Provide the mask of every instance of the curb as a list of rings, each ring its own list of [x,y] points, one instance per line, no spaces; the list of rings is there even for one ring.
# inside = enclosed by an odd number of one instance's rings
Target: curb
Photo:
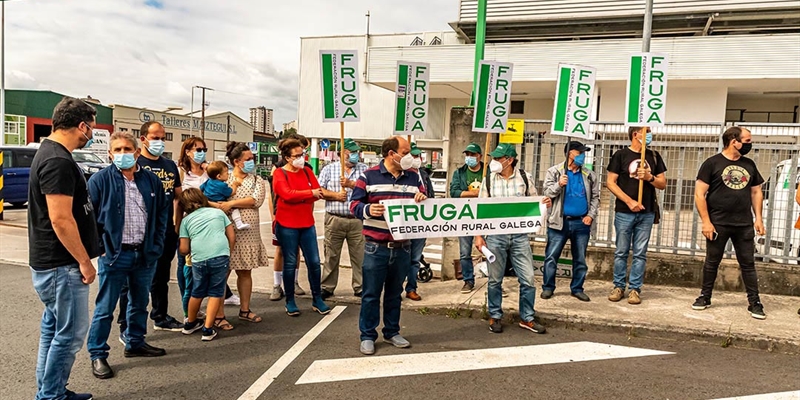
[[[800,354],[800,341],[766,337],[760,334],[743,335],[714,332],[700,329],[677,328],[672,326],[658,326],[625,322],[613,322],[546,312],[537,312],[536,319],[547,327],[562,326],[567,329],[586,331],[614,333],[625,335],[629,338],[634,338],[638,337],[664,339],[674,341],[692,341],[710,344],[726,348],[748,349],[791,354]],[[426,306],[420,305],[410,305],[405,301],[402,306],[402,310],[418,312],[423,315],[444,315],[450,318],[466,318],[487,320],[483,315],[484,311],[480,307],[472,306],[467,307],[462,304],[449,306],[441,305]],[[360,299],[353,297],[335,296],[327,300],[338,303],[353,304],[360,304]],[[510,323],[519,321],[519,311],[512,309],[505,309],[504,320]]]

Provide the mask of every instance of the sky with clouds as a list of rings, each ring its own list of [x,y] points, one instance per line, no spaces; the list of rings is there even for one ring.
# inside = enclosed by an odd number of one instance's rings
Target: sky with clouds
[[[89,95],[107,104],[122,104],[155,109],[180,106],[188,113],[192,86],[201,85],[218,90],[207,94],[211,112],[230,110],[249,120],[248,108],[261,105],[274,109],[276,129],[281,130],[281,124],[296,118],[300,37],[365,33],[365,12],[371,13],[370,33],[384,33],[451,30],[446,24],[457,19],[458,0],[147,0],[14,0],[5,2],[5,68],[7,88],[52,90],[64,94],[83,97]],[[195,109],[199,109],[200,91],[196,91]]]

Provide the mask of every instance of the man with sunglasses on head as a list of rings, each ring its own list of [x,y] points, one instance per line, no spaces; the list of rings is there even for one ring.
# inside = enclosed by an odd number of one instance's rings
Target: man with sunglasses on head
[[[657,210],[657,198],[656,189],[664,190],[667,184],[665,174],[667,168],[658,151],[647,149],[643,166],[641,162],[641,151],[643,143],[649,147],[652,140],[652,133],[649,127],[629,127],[629,136],[631,145],[614,153],[607,168],[607,188],[616,196],[614,224],[616,233],[616,246],[614,262],[614,287],[608,299],[616,303],[624,297],[626,288],[627,262],[632,247],[633,259],[630,270],[628,303],[634,305],[641,304],[641,288],[643,284],[646,264],[646,254]],[[641,204],[638,200],[639,184],[644,180]]]
[[[749,304],[748,311],[753,318],[762,319],[766,318],[759,296],[758,283],[754,257],[755,248],[754,239],[755,233],[763,235],[765,230],[762,218],[763,195],[761,185],[765,182],[754,161],[746,157],[752,147],[752,136],[749,130],[739,127],[731,127],[722,134],[723,148],[722,152],[707,159],[701,166],[698,172],[695,191],[695,203],[702,222],[702,233],[706,238],[706,258],[703,269],[702,293],[691,307],[696,310],[703,310],[711,306],[711,297],[718,270],[728,241],[732,242],[741,271]]]

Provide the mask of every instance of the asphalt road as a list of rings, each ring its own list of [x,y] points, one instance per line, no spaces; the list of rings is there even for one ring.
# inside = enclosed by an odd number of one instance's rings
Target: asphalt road
[[[430,398],[448,399],[499,398],[601,399],[622,398],[662,399],[706,399],[800,390],[800,360],[799,356],[729,348],[709,344],[640,338],[611,333],[586,332],[551,325],[546,335],[536,335],[508,324],[503,334],[490,334],[486,322],[476,319],[452,319],[445,316],[403,312],[402,332],[414,345],[409,349],[395,349],[379,342],[377,356],[414,354],[413,363],[405,367],[408,371],[426,367],[426,359],[438,352],[580,342],[590,342],[670,352],[674,354],[580,362],[562,362],[549,364],[305,384],[295,384],[301,376],[317,360],[364,358],[358,351],[358,305],[341,304],[347,308],[281,371],[259,399]],[[167,357],[124,359],[116,327],[112,329],[110,363],[117,373],[115,378],[103,381],[92,377],[88,355],[84,347],[78,355],[69,386],[72,390],[93,392],[96,399],[237,399],[323,317],[310,311],[310,298],[298,300],[303,314],[295,319],[284,314],[281,302],[269,302],[264,295],[256,295],[252,309],[260,311],[265,320],[257,325],[235,319],[236,307],[226,307],[235,330],[221,333],[213,342],[201,342],[199,334],[191,336],[168,332],[151,332],[147,342],[167,349]],[[42,306],[32,288],[29,270],[25,267],[0,265],[3,286],[0,301],[6,311],[0,349],[0,399],[31,399],[35,391],[35,362]],[[171,286],[171,310],[176,317],[182,315],[176,286]],[[529,358],[561,356],[543,348],[536,348]],[[94,284],[90,300],[94,299],[96,288]]]

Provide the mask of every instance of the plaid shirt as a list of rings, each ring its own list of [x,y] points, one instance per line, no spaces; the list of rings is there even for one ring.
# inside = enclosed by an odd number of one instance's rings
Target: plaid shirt
[[[491,185],[491,197],[505,198],[510,197],[538,196],[536,188],[534,187],[532,178],[528,174],[528,194],[525,193],[525,183],[519,172],[521,171],[515,168],[512,176],[507,180],[498,173],[490,173]],[[480,191],[480,197],[484,198],[489,197],[485,183],[485,179],[481,184]]]
[[[340,178],[341,174],[341,162],[332,162],[323,168],[318,178],[319,183],[321,187],[333,192],[341,192]],[[326,201],[325,209],[327,213],[344,217],[348,217],[353,215],[349,207],[352,196],[353,190],[346,187],[347,198],[346,202],[330,201]],[[366,164],[361,163],[357,163],[346,177],[349,180],[354,182],[364,175],[364,173],[368,168]]]
[[[124,179],[125,185],[125,201],[124,220],[122,236],[122,243],[136,245],[141,244],[144,240],[147,221],[147,213],[145,209],[144,200],[134,180]]]

